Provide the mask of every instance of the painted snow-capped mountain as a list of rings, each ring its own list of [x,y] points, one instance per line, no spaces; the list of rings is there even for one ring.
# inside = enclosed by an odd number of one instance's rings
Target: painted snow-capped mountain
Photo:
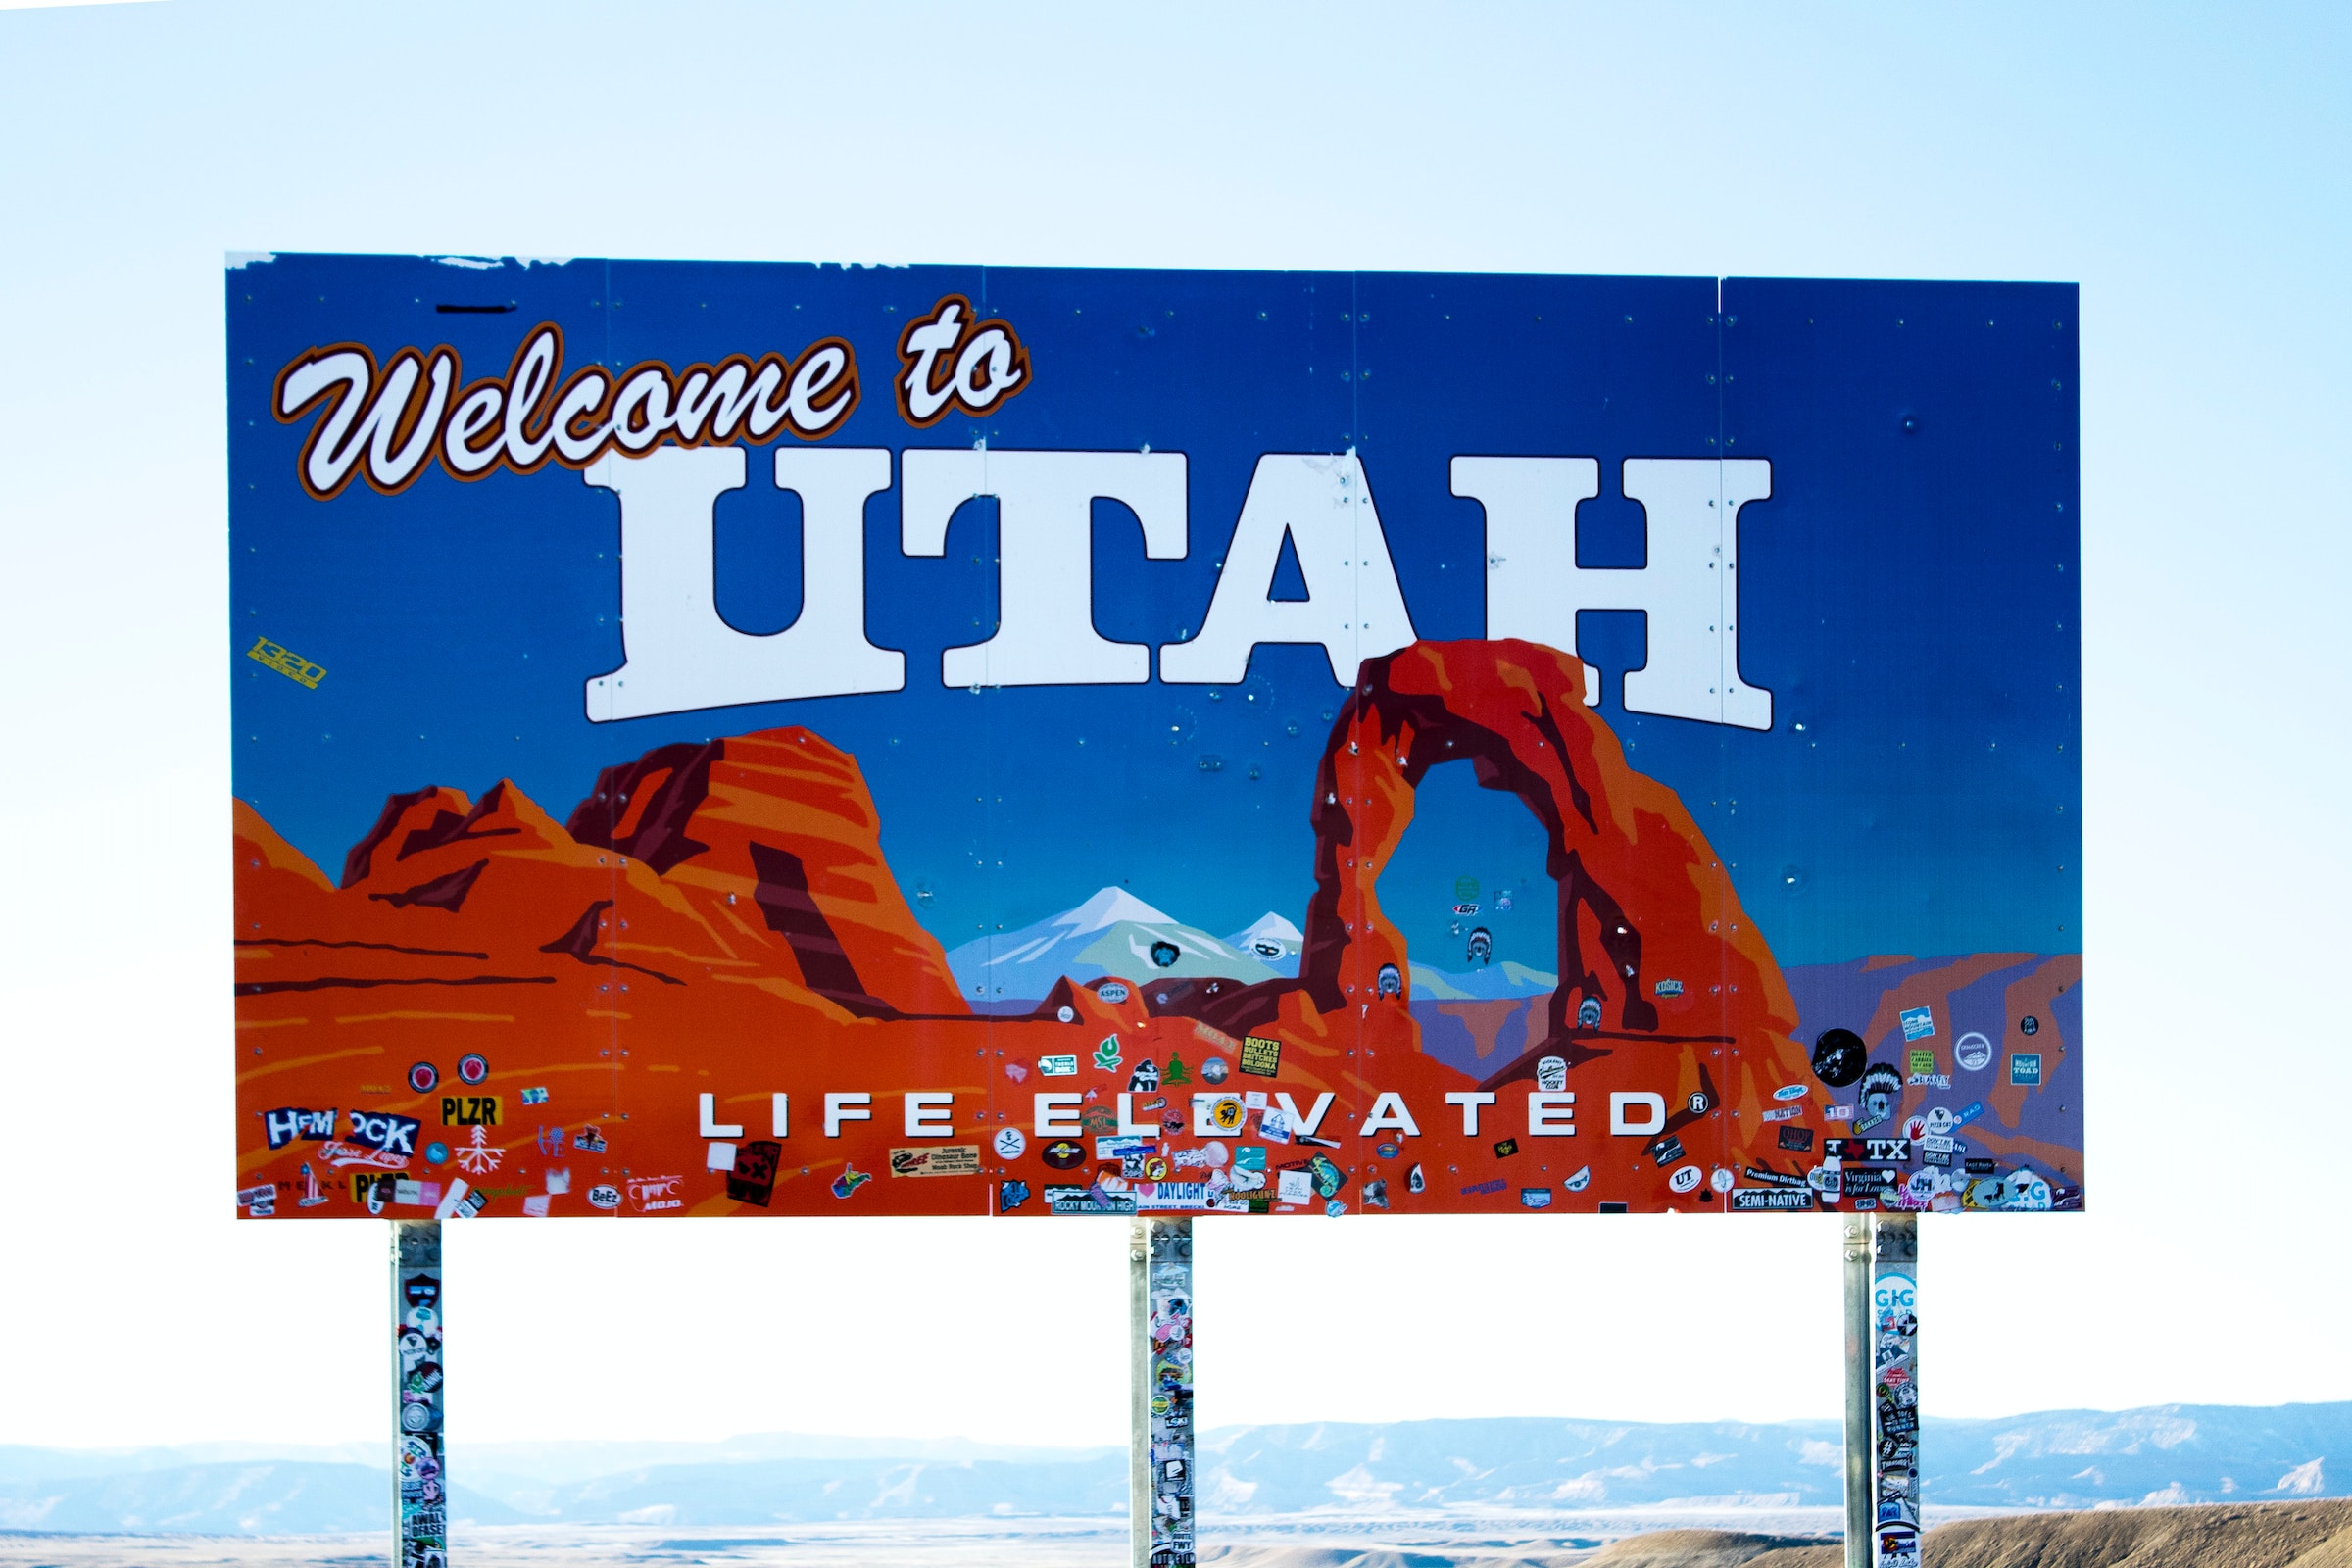
[[[947,959],[964,998],[981,1011],[1044,999],[1063,975],[1082,983],[1111,975],[1138,981],[1158,977],[1224,977],[1253,983],[1274,977],[1277,971],[1246,949],[1183,923],[1121,889],[1105,887],[1078,906],[1021,929],[983,936],[950,951]],[[1293,930],[1291,965],[1295,973],[1297,933]]]
[[[1250,956],[1283,978],[1296,978],[1303,943],[1303,935],[1298,927],[1279,914],[1269,911],[1244,930],[1222,939],[1230,948]]]

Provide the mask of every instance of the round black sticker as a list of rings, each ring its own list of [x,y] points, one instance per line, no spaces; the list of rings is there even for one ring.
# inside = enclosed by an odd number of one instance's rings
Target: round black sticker
[[[1861,1038],[1851,1030],[1833,1027],[1819,1036],[1811,1056],[1812,1069],[1825,1086],[1842,1088],[1852,1084],[1860,1078],[1867,1064],[1867,1050]]]
[[[1085,1153],[1081,1146],[1064,1138],[1045,1145],[1040,1152],[1043,1162],[1049,1167],[1054,1169],[1071,1169],[1083,1162]]]
[[[2022,1033],[2029,1036],[2037,1035],[2040,1025],[2038,1019],[2035,1015],[2029,1014],[2021,1018],[2019,1026]]]
[[[429,1093],[436,1085],[438,1080],[437,1068],[430,1062],[417,1062],[409,1070],[408,1081],[413,1091],[419,1094]]]
[[[466,1085],[478,1085],[487,1077],[489,1069],[486,1059],[480,1054],[469,1054],[461,1058],[458,1065],[458,1075]]]

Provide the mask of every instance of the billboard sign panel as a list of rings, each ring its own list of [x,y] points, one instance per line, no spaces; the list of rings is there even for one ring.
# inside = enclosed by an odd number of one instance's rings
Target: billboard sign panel
[[[237,973],[237,1203],[249,1217],[1711,1211],[2072,1208],[2082,1199],[2075,297],[2071,285],[1216,272],[281,256],[233,260],[227,277]]]

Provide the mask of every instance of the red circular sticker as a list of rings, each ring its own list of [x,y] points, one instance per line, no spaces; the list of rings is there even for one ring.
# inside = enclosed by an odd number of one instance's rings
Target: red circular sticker
[[[461,1058],[458,1065],[458,1073],[463,1082],[469,1085],[478,1085],[487,1077],[489,1069],[486,1059],[478,1054],[468,1054]]]
[[[432,1063],[419,1061],[411,1067],[408,1076],[408,1081],[413,1091],[419,1094],[429,1093],[438,1083],[438,1070]]]

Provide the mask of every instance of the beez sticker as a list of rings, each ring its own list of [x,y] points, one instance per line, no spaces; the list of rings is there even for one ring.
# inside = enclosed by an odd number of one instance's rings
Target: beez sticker
[[[1240,1053],[1240,1071],[1247,1074],[1270,1078],[1279,1074],[1282,1045],[1279,1039],[1248,1034],[1243,1041]]]
[[[447,1096],[440,1100],[441,1124],[445,1126],[496,1126],[501,1124],[501,1103],[499,1096]]]
[[[269,1149],[275,1150],[297,1140],[322,1142],[333,1138],[339,1115],[336,1109],[318,1110],[295,1107],[284,1107],[264,1112]]]
[[[889,1170],[894,1177],[972,1176],[980,1174],[980,1153],[978,1145],[947,1145],[930,1147],[894,1149],[889,1152]]]

